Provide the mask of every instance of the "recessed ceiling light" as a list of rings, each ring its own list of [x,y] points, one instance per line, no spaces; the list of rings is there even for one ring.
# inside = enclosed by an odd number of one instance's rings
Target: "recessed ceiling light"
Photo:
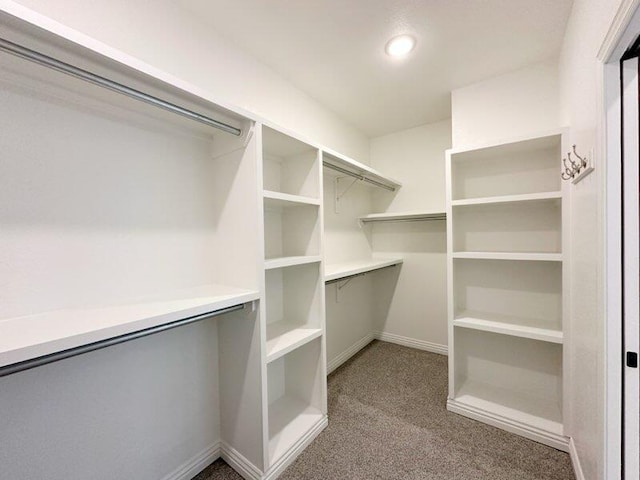
[[[387,54],[394,57],[398,57],[403,56],[407,54],[412,51],[415,46],[416,42],[415,38],[409,35],[400,35],[393,38],[386,44],[385,50]]]

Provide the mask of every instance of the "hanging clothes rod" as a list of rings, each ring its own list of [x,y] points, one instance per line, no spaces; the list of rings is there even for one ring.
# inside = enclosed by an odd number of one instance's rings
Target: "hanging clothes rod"
[[[324,163],[324,166],[330,169],[357,179],[385,189],[391,191],[395,191],[395,188],[364,176],[338,166],[328,163]]]
[[[244,303],[230,307],[156,326],[129,333],[61,351],[12,364],[0,367],[0,377],[9,375],[76,356],[119,344],[193,323],[226,313],[244,309]]]
[[[106,78],[74,66],[54,58],[1,38],[0,39],[0,50],[18,57],[52,69],[79,79],[165,110],[218,129],[239,137],[243,133],[240,129],[166,101]]]
[[[389,223],[412,222],[437,221],[441,221],[446,220],[446,216],[435,216],[429,217],[398,219],[394,218],[386,219],[378,219],[380,218],[372,219],[366,219],[361,220],[364,224],[383,223]]]

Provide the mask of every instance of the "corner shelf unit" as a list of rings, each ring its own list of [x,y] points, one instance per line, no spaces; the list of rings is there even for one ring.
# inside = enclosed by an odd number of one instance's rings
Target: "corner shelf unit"
[[[563,341],[563,316],[567,315],[566,287],[567,277],[566,267],[568,208],[560,177],[561,153],[566,145],[566,131],[558,130],[504,143],[447,152],[447,220],[449,339],[449,410],[566,451],[569,445],[563,429]]]
[[[263,367],[266,371],[266,406],[265,453],[266,475],[270,478],[277,476],[314,437],[327,425],[324,296],[322,249],[322,207],[321,203],[322,181],[322,169],[319,150],[303,141],[264,125],[259,125],[262,142],[262,185],[264,236],[264,300],[261,311],[265,329]]]

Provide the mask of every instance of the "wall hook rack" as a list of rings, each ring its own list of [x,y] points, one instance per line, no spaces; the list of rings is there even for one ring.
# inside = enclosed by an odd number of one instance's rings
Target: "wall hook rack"
[[[574,185],[584,178],[594,170],[592,163],[593,154],[588,157],[579,155],[576,150],[576,146],[575,143],[572,147],[572,152],[568,152],[566,156],[562,159],[563,165],[563,170],[560,177],[564,180],[571,180]],[[572,153],[576,159],[575,161],[572,157]]]

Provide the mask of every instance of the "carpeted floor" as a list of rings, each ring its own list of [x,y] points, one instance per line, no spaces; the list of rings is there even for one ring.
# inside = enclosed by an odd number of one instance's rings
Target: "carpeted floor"
[[[329,426],[317,438],[279,478],[283,480],[387,480],[574,480],[574,476],[569,456],[565,453],[447,411],[445,405],[447,394],[447,357],[383,342],[375,341],[329,376]],[[193,480],[241,480],[240,476],[219,459]]]

